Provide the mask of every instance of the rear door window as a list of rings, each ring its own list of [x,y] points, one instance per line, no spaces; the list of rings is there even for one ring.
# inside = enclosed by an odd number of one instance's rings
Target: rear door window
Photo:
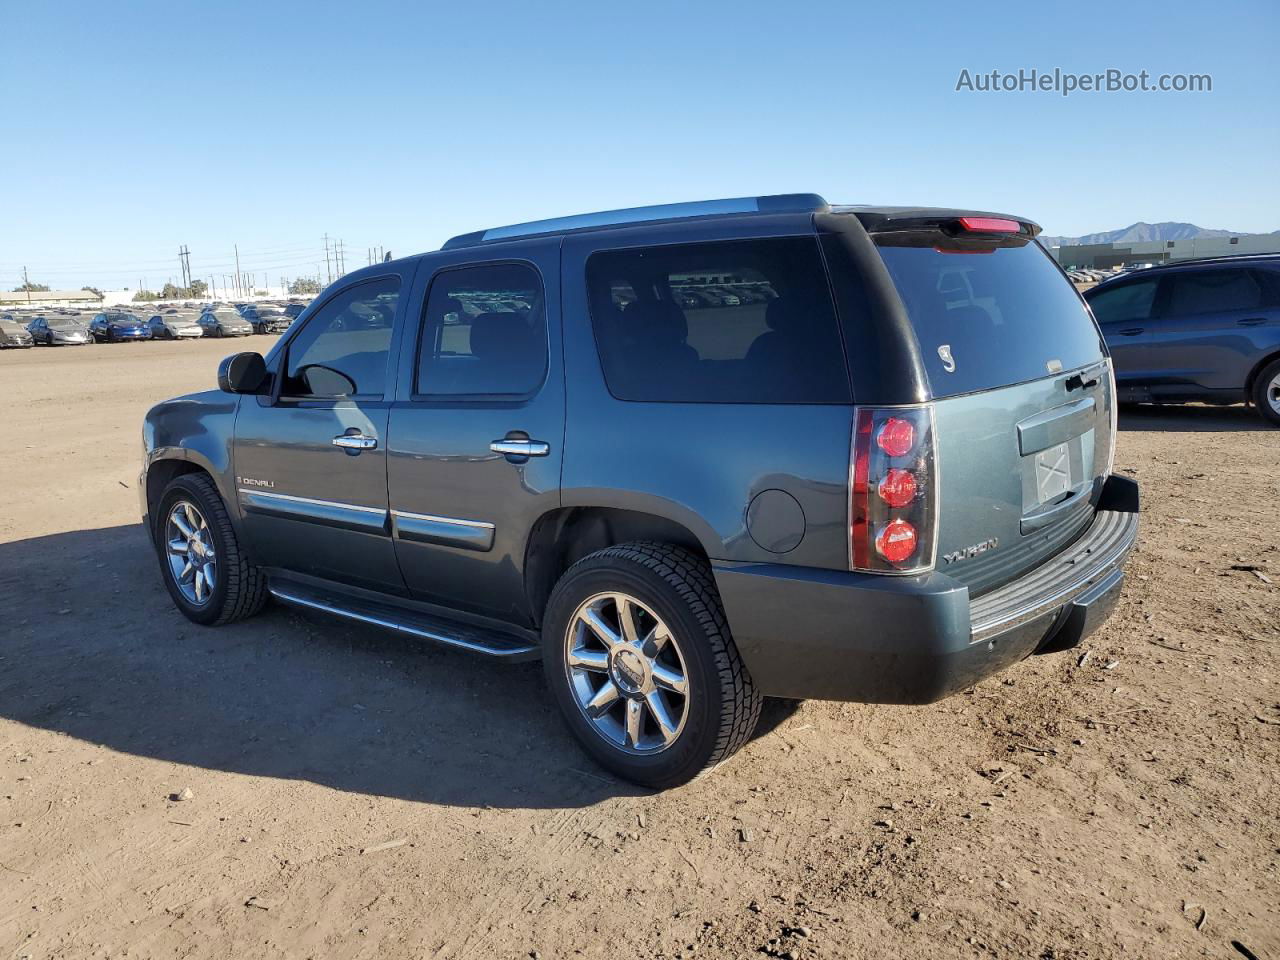
[[[815,237],[802,237],[630,248],[593,254],[587,262],[587,281],[594,329],[606,382],[613,396],[632,401],[735,403],[850,403],[851,395],[839,329]]]
[[[1067,278],[1038,243],[1024,239],[1004,240],[998,243],[951,242],[942,232],[921,230],[880,235],[875,238],[881,256],[893,280],[919,340],[932,391],[935,397],[951,396],[1034,380],[1101,360],[1104,354],[1099,332]]]
[[[1262,290],[1250,271],[1242,269],[1223,269],[1207,271],[1190,271],[1171,274],[1165,281],[1170,287],[1167,314],[1172,317],[1255,309],[1263,303]]]
[[[414,393],[426,396],[508,396],[532,394],[542,383],[547,370],[548,354],[543,288],[538,272],[522,263],[497,263],[480,266],[446,269],[433,279],[428,296],[419,349]]]

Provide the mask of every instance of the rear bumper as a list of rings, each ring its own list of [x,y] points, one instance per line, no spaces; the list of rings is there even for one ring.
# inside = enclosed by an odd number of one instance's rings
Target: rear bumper
[[[1069,548],[1021,578],[971,602],[966,586],[937,571],[919,577],[897,578],[774,564],[714,563],[714,571],[736,644],[758,687],[769,696],[894,703],[928,703],[957,692],[1047,646],[1059,649],[1075,645],[1105,621],[1117,603],[1123,582],[1123,564],[1137,539],[1139,510],[1137,485],[1125,477],[1109,477],[1093,524]]]

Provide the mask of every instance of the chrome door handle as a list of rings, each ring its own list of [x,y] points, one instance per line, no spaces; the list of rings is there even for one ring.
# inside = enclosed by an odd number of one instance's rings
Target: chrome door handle
[[[491,442],[489,447],[492,452],[507,456],[530,457],[541,457],[548,456],[550,452],[550,446],[547,442],[532,440],[517,440],[505,439]]]
[[[1144,328],[1126,328],[1118,331],[1119,334],[1123,336],[1133,336],[1138,335],[1144,332]]]
[[[1241,326],[1258,326],[1262,325],[1266,322],[1266,318],[1262,317],[1258,317],[1254,318],[1249,318],[1238,320],[1237,324]]]
[[[360,434],[344,434],[333,438],[331,442],[334,446],[350,450],[368,450],[377,448],[377,439]]]

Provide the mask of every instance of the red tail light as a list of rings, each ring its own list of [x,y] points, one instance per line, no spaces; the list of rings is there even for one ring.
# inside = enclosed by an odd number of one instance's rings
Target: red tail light
[[[853,569],[871,572],[915,573],[930,569],[934,561],[934,521],[936,510],[936,470],[931,406],[907,408],[858,408],[854,432],[851,469],[851,559]]]
[[[908,562],[915,553],[918,545],[916,529],[908,522],[900,519],[894,519],[882,528],[876,539],[876,548],[881,557],[896,565]]]
[[[958,221],[962,229],[971,232],[994,233],[1020,233],[1020,225],[1017,221],[1003,218],[985,217],[960,217]]]

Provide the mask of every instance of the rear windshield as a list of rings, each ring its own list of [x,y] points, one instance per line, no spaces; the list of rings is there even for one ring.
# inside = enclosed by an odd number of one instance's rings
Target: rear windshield
[[[633,248],[595,253],[586,262],[593,325],[607,384],[613,395],[623,400],[668,402],[818,404],[851,402],[840,334],[816,240],[811,236]]]
[[[998,244],[950,241],[938,231],[877,235],[876,242],[917,335],[934,397],[963,394],[1037,379],[1099,361],[1103,355],[1102,342],[1095,325],[1070,284],[1040,245],[1028,240],[1005,240]]]

